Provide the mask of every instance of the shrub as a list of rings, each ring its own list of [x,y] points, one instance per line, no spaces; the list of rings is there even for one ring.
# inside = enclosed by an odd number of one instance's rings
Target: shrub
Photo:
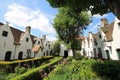
[[[80,52],[77,51],[75,54],[75,59],[78,60],[82,60],[82,56],[81,56]]]
[[[74,56],[68,56],[67,59],[67,61],[72,61],[73,57]]]
[[[93,65],[93,71],[97,73],[97,75],[101,76],[102,77],[107,78],[111,80],[119,80],[120,78],[120,61],[114,61],[108,60],[110,61],[98,62],[97,63]]]
[[[119,80],[120,78],[120,61],[109,61],[93,60],[95,59],[87,60],[83,59],[80,61],[76,60],[72,61],[72,64],[70,63],[58,65],[58,67],[53,70],[44,80]]]
[[[10,80],[39,80],[40,78],[39,70],[43,69],[47,70],[45,69],[50,69],[48,67],[50,66],[48,65],[53,65],[57,63],[58,61],[62,59],[62,57],[58,57],[56,58],[52,59],[54,60],[50,60],[50,63],[48,63],[36,68],[28,71],[21,75],[11,78]]]
[[[15,73],[18,74],[22,74],[26,72],[28,70],[24,67],[18,67],[20,66],[16,67],[15,68]]]
[[[86,60],[78,61],[74,60],[73,62],[72,60],[72,64],[70,63],[58,65],[57,68],[54,69],[48,76],[48,78],[43,79],[46,80],[92,80],[96,79],[97,75],[93,72],[91,67],[92,67],[91,63],[92,65],[95,61],[94,60],[90,61],[90,62]]]

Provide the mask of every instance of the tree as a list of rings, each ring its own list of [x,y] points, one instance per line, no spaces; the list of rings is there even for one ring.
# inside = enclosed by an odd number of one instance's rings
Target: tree
[[[113,12],[117,17],[119,20],[120,18],[120,0],[47,0],[50,4],[51,6],[56,8],[57,6],[57,8],[60,7],[68,7],[68,6],[73,10],[78,12],[85,11],[89,11],[87,10],[91,11],[92,14],[101,14],[101,15],[109,12]]]
[[[57,56],[59,55],[60,49],[60,42],[58,41],[54,43],[53,46],[52,51],[52,55]]]
[[[86,25],[87,27],[88,25],[91,21],[90,22],[90,17],[87,12],[76,13],[72,12],[70,8],[68,7],[65,8],[63,7],[59,9],[59,12],[56,16],[54,20],[54,21],[53,25],[58,35],[59,39],[63,40],[65,44],[69,45],[69,47],[73,52],[73,56],[75,56],[74,54],[77,49],[81,49],[79,48],[80,46],[80,41],[77,40],[77,37],[80,36],[81,32],[82,34],[83,29],[86,29]]]

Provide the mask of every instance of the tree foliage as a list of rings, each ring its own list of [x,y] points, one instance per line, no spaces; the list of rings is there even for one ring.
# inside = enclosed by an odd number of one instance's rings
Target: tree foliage
[[[90,10],[92,14],[99,14],[97,13],[102,14],[109,12],[109,8],[107,3],[106,5],[106,1],[105,3],[104,0],[61,0],[63,1],[59,0],[49,0],[47,1],[51,4],[50,5],[56,8],[57,7],[68,7],[68,6],[72,9],[78,11],[76,12],[86,11]]]
[[[70,45],[70,47],[73,51],[73,54],[75,50],[79,48],[77,47],[81,45],[78,45],[80,42],[79,43],[77,39],[76,39],[80,34],[80,32],[81,34],[84,28],[85,30],[87,25],[88,27],[88,25],[91,21],[90,22],[90,17],[87,12],[76,13],[71,11],[72,10],[68,7],[65,8],[63,7],[59,9],[59,12],[56,16],[54,20],[54,21],[53,25],[57,33],[59,38],[65,42],[65,43]]]
[[[57,56],[59,55],[60,49],[60,42],[58,41],[54,43],[53,46],[52,51],[52,55]]]
[[[89,11],[87,10],[91,11],[92,14],[101,14],[101,15],[109,12],[113,12],[117,17],[119,20],[120,18],[120,0],[47,0],[50,4],[51,6],[56,8],[57,6],[57,8],[60,7],[68,7],[68,6],[74,11],[78,12],[85,11]]]

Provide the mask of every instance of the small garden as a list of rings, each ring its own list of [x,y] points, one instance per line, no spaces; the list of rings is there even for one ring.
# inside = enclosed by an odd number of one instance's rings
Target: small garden
[[[61,64],[56,67],[48,76],[49,77],[44,78],[44,80],[119,80],[120,78],[120,61],[110,61],[112,60],[106,61],[92,59],[88,60],[89,59],[75,60],[70,57],[69,56],[67,63],[65,64]]]
[[[4,61],[6,62],[1,61],[0,64],[0,70],[1,68],[0,75],[0,80],[34,80],[32,79],[39,80],[41,77],[39,71],[39,70],[43,70],[44,69],[47,73],[51,71],[49,70],[53,70],[51,69],[55,67],[52,67],[59,62],[62,58],[63,57],[54,57],[50,56],[48,57],[44,57],[37,59],[33,59],[23,60],[8,62]]]

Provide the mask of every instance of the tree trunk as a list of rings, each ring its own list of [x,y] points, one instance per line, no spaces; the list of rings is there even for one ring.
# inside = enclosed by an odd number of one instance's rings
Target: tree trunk
[[[73,57],[73,58],[77,57],[75,55],[75,51],[72,47]]]

